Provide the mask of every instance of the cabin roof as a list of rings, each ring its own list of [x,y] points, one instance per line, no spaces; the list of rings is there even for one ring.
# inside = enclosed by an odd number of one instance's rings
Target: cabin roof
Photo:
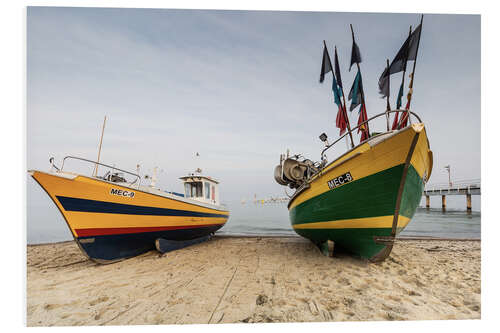
[[[212,178],[207,176],[199,175],[191,175],[187,176],[181,177],[179,179],[183,180],[185,182],[193,182],[198,181],[207,180],[216,184],[220,183],[219,182]]]

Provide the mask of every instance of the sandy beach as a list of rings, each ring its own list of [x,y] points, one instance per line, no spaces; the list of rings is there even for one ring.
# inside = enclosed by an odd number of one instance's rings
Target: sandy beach
[[[109,265],[100,265],[86,259],[74,242],[27,246],[27,326],[36,326],[228,323],[400,320],[481,319],[481,243],[476,241],[424,240],[405,240],[396,244],[390,257],[382,263],[374,264],[342,254],[335,253],[333,257],[322,256],[314,245],[302,238],[232,238],[216,237],[208,242],[162,255],[155,251]]]

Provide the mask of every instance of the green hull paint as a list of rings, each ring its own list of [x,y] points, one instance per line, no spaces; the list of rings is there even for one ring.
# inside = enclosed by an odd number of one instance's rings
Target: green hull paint
[[[351,229],[294,229],[301,236],[309,239],[316,244],[320,244],[328,240],[333,240],[336,248],[341,248],[363,258],[370,258],[372,257],[384,249],[386,245],[381,244],[377,244],[373,241],[375,236],[390,236],[391,232],[391,228],[361,228],[355,228]]]
[[[402,164],[352,182],[303,202],[290,210],[290,217],[292,225],[328,221],[363,218],[372,218],[380,216],[394,215],[398,191],[404,165]],[[293,229],[300,235],[317,244],[330,240],[334,241],[335,245],[364,258],[371,258],[384,249],[386,245],[374,243],[374,236],[391,236],[391,228],[342,228],[340,229]],[[421,198],[423,187],[422,180],[414,168],[410,166],[405,183],[399,214],[412,219]],[[402,228],[398,228],[397,233],[401,232]]]
[[[421,200],[424,187],[422,179],[412,165],[408,171],[408,172],[402,197],[401,205],[399,214],[411,219],[414,215],[419,204]]]

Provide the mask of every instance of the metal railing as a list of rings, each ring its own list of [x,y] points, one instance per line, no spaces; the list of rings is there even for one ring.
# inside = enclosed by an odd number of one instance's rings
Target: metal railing
[[[139,185],[141,181],[141,177],[138,174],[118,168],[114,166],[106,165],[106,164],[79,157],[71,156],[66,156],[64,158],[60,169],[56,167],[53,163],[53,157],[49,160],[52,165],[58,170],[62,172],[64,168],[64,165],[67,159],[74,159],[83,161],[91,163],[95,165],[98,165],[103,166],[109,168],[113,170],[117,170],[128,174],[133,176],[136,177],[134,181],[129,183],[132,184],[136,183],[139,179]]]
[[[347,131],[332,143],[328,145],[322,150],[321,155],[321,159],[323,159],[324,153],[334,145],[341,140],[347,135],[357,129],[363,125],[368,123],[373,120],[382,116],[385,116],[387,119],[387,126],[389,129],[389,119],[388,115],[391,113],[400,112],[409,112],[409,115],[413,115],[413,116],[417,118],[419,122],[422,122],[419,116],[415,113],[409,110],[401,110],[396,110],[386,111],[384,112],[376,115],[370,118],[353,128],[349,131]],[[411,124],[410,116],[408,118]]]

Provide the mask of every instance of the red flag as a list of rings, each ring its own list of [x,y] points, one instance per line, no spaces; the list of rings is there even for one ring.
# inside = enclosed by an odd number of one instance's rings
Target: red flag
[[[358,133],[362,132],[361,133],[361,137],[360,142],[362,142],[368,139],[369,137],[368,132],[367,123],[361,124],[364,122],[368,119],[366,111],[365,105],[364,102],[361,106],[359,114],[358,123]]]
[[[339,104],[339,110],[337,114],[336,121],[336,127],[340,129],[340,134],[338,135],[342,135],[345,131],[347,126],[347,123],[345,117],[345,112],[343,108]]]
[[[399,111],[396,111],[394,119],[392,126],[392,130],[396,130],[398,125],[399,117],[398,118]]]

